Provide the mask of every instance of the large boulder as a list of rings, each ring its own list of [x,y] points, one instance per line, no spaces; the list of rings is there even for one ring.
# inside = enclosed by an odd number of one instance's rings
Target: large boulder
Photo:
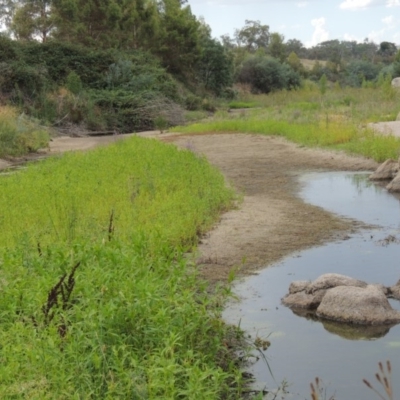
[[[367,283],[344,275],[333,273],[328,273],[322,275],[313,281],[306,289],[306,293],[311,294],[316,292],[320,290],[324,290],[332,288],[339,286],[345,286],[366,287]]]
[[[382,289],[375,285],[367,285],[366,287],[340,286],[328,290],[322,299],[320,304],[317,309],[316,313],[318,317],[341,322],[365,325],[386,325],[400,323],[400,313],[392,308],[387,299]]]
[[[319,318],[342,323],[373,326],[384,325],[394,325],[400,322],[400,312],[393,309],[387,299],[388,296],[400,299],[400,279],[395,286],[388,288],[380,284],[367,284],[366,282],[343,275],[332,273],[320,276],[312,282],[302,281],[292,282],[289,288],[289,293],[282,299],[282,303],[301,315],[310,318]],[[370,335],[377,335],[376,329]]]
[[[290,283],[289,292],[282,300],[282,302],[286,307],[310,310],[315,310],[319,305],[327,290],[334,287],[343,286],[366,287],[367,283],[347,276],[333,273],[329,273],[320,276],[312,282],[302,281],[297,281]]]
[[[372,174],[369,177],[370,180],[391,180],[396,176],[399,171],[399,162],[391,159],[388,159],[378,167],[376,171]]]
[[[400,173],[397,173],[397,174],[394,178],[386,187],[386,189],[390,192],[400,192]]]

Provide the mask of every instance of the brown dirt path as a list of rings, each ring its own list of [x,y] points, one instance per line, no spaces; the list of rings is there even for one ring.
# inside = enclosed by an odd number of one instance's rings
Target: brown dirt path
[[[219,222],[202,240],[198,248],[198,262],[201,266],[202,275],[211,281],[225,281],[233,267],[237,270],[239,275],[251,273],[257,269],[277,261],[288,254],[337,238],[342,238],[358,227],[356,223],[333,215],[317,207],[304,203],[297,195],[300,186],[296,178],[304,172],[317,171],[348,170],[352,171],[376,169],[377,165],[374,161],[347,156],[343,154],[301,147],[277,137],[243,134],[194,135],[160,134],[156,132],[146,132],[138,135],[173,143],[182,147],[188,147],[205,156],[223,173],[229,183],[243,194],[243,202],[235,209],[224,214]],[[50,145],[49,155],[72,150],[85,150],[129,137],[129,135],[118,136],[69,138],[65,137],[54,138]],[[11,163],[0,160],[0,167],[7,167]]]

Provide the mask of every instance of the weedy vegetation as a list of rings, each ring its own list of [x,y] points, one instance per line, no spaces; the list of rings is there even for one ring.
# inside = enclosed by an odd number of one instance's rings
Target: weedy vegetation
[[[32,118],[20,113],[15,107],[7,106],[0,106],[0,157],[9,156],[20,156],[28,153],[37,151],[38,149],[47,147],[49,140],[48,128],[39,125],[39,123]]]
[[[384,388],[384,395],[381,394],[367,379],[363,379],[364,384],[376,394],[378,399],[387,400],[394,400],[394,396],[391,379],[392,369],[390,361],[386,361],[386,372],[382,362],[378,363],[379,368],[379,372],[374,375],[380,385]]]
[[[399,106],[400,94],[383,80],[381,84],[375,87],[353,88],[342,88],[338,86],[334,86],[322,93],[318,85],[312,82],[305,82],[302,88],[297,90],[275,92],[268,95],[254,95],[250,93],[242,93],[239,100],[241,105],[257,104],[258,108],[244,111],[227,113],[218,112],[212,120],[174,128],[174,130],[186,133],[227,132],[235,132],[281,136],[302,145],[340,150],[353,154],[368,157],[380,162],[388,158],[395,158],[399,157],[400,142],[398,138],[388,135],[377,135],[367,123],[394,120],[400,110]]]
[[[71,153],[28,166],[26,170],[0,177],[0,289],[1,293],[0,308],[2,328],[0,332],[0,398],[58,399],[193,399],[240,398],[242,387],[242,376],[232,354],[229,328],[224,325],[219,315],[224,293],[217,290],[212,296],[206,284],[199,279],[195,266],[186,254],[196,243],[199,234],[209,228],[221,211],[231,207],[235,197],[233,192],[225,187],[223,177],[201,157],[188,149],[178,150],[174,146],[135,137],[86,153]]]

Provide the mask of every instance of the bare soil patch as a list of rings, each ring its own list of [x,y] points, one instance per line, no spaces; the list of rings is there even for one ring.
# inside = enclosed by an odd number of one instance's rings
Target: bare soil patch
[[[373,170],[378,166],[374,161],[361,158],[351,157],[341,153],[305,148],[279,138],[267,136],[244,134],[187,135],[162,134],[154,131],[138,134],[142,136],[157,139],[191,149],[206,156],[224,175],[228,183],[237,189],[243,196],[243,200],[236,209],[225,213],[211,231],[202,239],[198,249],[198,261],[202,275],[210,281],[225,281],[233,267],[239,275],[249,274],[260,268],[277,261],[291,253],[320,244],[329,240],[342,238],[359,227],[357,223],[331,214],[317,207],[304,203],[298,196],[299,187],[298,176],[306,172],[342,170],[347,171]],[[62,137],[54,138],[47,154],[54,154],[67,151],[86,150],[129,137],[129,135],[117,135],[100,137]],[[0,167],[9,167],[14,162],[0,160]]]
[[[243,134],[217,134],[207,135],[162,137],[162,140],[172,142],[180,146],[190,148],[206,156],[224,175],[229,183],[243,194],[243,201],[237,208],[224,214],[219,222],[202,240],[198,249],[198,262],[201,266],[201,274],[210,281],[225,281],[233,267],[239,275],[245,275],[279,260],[293,252],[321,244],[329,240],[342,238],[359,227],[359,223],[336,216],[317,207],[304,203],[298,196],[300,185],[297,178],[305,172],[342,170],[347,171],[358,171],[373,170],[378,166],[374,161],[362,158],[351,157],[341,153],[305,148],[277,137]]]

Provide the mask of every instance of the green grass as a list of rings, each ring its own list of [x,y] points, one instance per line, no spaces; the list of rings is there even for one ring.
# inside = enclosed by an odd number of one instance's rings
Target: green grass
[[[234,101],[230,101],[232,102],[229,102],[228,107],[231,109],[239,109],[254,108],[259,106],[260,105],[256,102],[235,101]]]
[[[86,153],[73,153],[32,165],[26,170],[10,175],[0,177],[0,255],[0,311],[2,326],[0,333],[0,398],[20,399],[199,399],[240,398],[241,376],[226,346],[228,330],[220,318],[221,293],[210,294],[206,285],[198,279],[195,267],[184,254],[196,244],[197,235],[209,228],[221,211],[232,205],[234,193],[225,187],[223,177],[203,159],[190,150],[183,150],[151,140],[133,138]]]
[[[389,158],[398,158],[400,151],[400,140],[394,137],[377,135],[365,127],[368,122],[394,120],[400,108],[400,94],[387,88],[337,89],[328,90],[325,95],[321,95],[317,89],[306,86],[302,89],[293,92],[283,91],[268,95],[248,95],[244,96],[245,101],[256,101],[263,107],[240,114],[219,113],[213,120],[182,127],[177,127],[173,130],[185,133],[201,133],[228,132],[247,133],[282,136],[297,143],[308,146],[315,146],[342,150],[352,154],[365,156],[381,162]]]
[[[135,138],[118,142],[114,145],[87,153],[77,152],[48,160],[19,174],[3,177],[0,181],[0,244],[14,247],[22,238],[35,247],[38,241],[43,245],[56,242],[69,243],[91,240],[94,236],[106,240],[110,214],[114,212],[115,238],[127,241],[144,235],[151,244],[166,241],[171,246],[195,243],[198,234],[207,230],[219,212],[230,204],[232,193],[223,189],[223,178],[202,158],[190,151],[177,151],[173,145],[162,146],[155,141]]]

